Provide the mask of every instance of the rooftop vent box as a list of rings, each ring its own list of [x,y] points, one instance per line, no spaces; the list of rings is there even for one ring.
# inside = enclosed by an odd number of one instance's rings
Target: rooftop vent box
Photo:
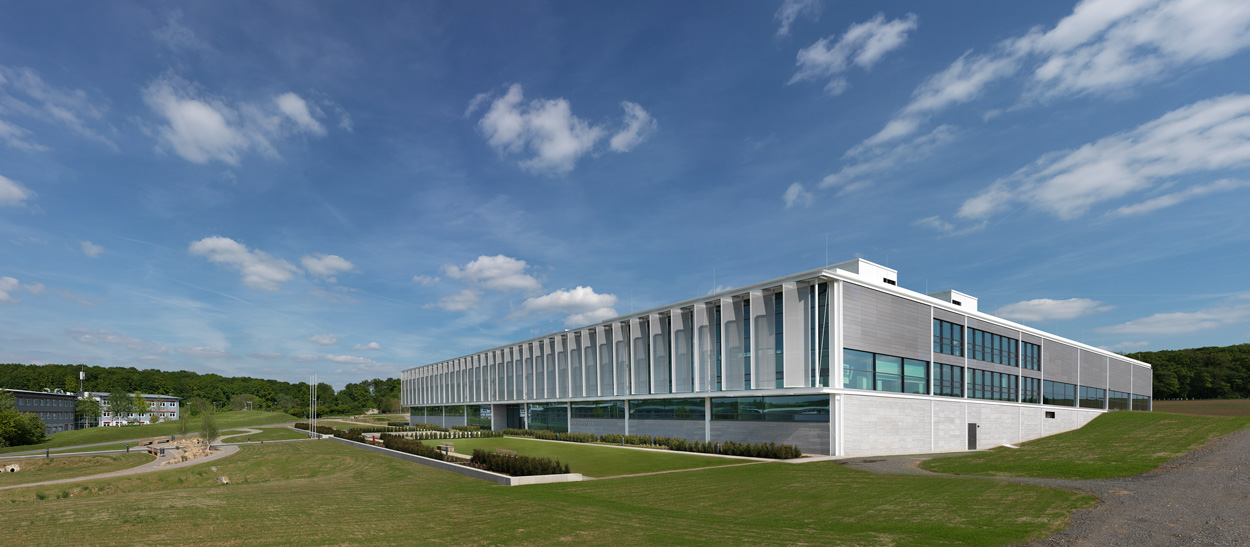
[[[970,311],[978,311],[978,298],[953,290],[948,290],[929,294],[928,296],[950,303]]]
[[[831,266],[831,269],[835,269],[850,273],[876,283],[882,283],[890,285],[897,285],[897,271],[893,269],[862,259],[856,259]]]

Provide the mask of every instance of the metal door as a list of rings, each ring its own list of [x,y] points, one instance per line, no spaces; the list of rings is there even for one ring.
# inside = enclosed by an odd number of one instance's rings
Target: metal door
[[[975,423],[968,423],[968,450],[977,450],[977,430],[979,429],[979,425]]]

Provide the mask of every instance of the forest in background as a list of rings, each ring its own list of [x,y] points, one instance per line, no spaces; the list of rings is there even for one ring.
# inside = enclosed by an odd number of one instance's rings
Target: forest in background
[[[79,369],[84,370],[86,377],[82,384],[85,391],[139,393],[170,395],[182,398],[184,406],[197,398],[219,410],[241,410],[249,404],[253,410],[280,410],[303,418],[308,412],[309,383],[305,382],[293,383],[276,380],[245,377],[228,377],[184,371],[167,371],[129,367],[109,367],[53,364],[45,365],[0,364],[0,388],[40,391],[45,388],[79,392]],[[385,412],[399,412],[400,382],[396,377],[348,384],[337,392],[328,383],[318,383],[318,412],[324,415],[357,414],[375,408]]]
[[[1127,357],[1153,364],[1153,399],[1193,399],[1250,398],[1250,343],[1229,346],[1128,353]]]

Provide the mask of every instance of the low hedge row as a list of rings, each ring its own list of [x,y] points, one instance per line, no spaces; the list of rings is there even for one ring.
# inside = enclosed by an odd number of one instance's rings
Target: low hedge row
[[[455,425],[450,428],[457,431],[462,431],[467,432],[472,431],[476,431],[480,430],[480,427],[475,425]]]
[[[447,428],[433,424],[425,423],[415,423],[410,426],[419,431],[441,431],[445,432],[450,430]]]
[[[388,421],[386,426],[395,427],[409,427],[409,424],[407,422],[399,421]]]
[[[485,470],[515,476],[526,476],[570,473],[569,465],[560,463],[559,459],[530,457],[526,456],[497,454],[480,449],[474,449],[470,464]]]
[[[315,432],[326,435],[334,435],[339,431],[333,428],[324,426],[317,426]],[[309,424],[305,422],[299,422],[294,425],[295,428],[307,431],[310,430]]]
[[[788,459],[802,457],[802,451],[793,445],[778,445],[774,443],[741,443],[733,441],[691,441],[683,438],[665,437],[653,437],[645,435],[597,434],[571,432],[567,433],[538,430],[508,428],[502,431],[505,435],[532,437],[538,439],[585,443],[601,442],[611,444],[637,446],[662,446],[675,451],[679,451],[777,459]]]
[[[428,446],[418,441],[390,434],[383,434],[380,438],[385,448],[442,461],[448,460],[445,455],[434,447]]]

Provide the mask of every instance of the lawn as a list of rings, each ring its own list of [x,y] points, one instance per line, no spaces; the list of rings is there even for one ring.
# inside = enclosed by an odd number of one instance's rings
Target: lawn
[[[0,473],[0,486],[7,486],[55,480],[106,473],[135,467],[151,461],[155,458],[145,453],[133,453],[129,454],[119,454],[10,461],[3,461],[3,465],[14,464],[21,466],[21,470],[14,473]]]
[[[1149,471],[1218,437],[1250,425],[1250,418],[1211,417],[1149,412],[1114,412],[1101,415],[1082,428],[1025,443],[1018,449],[1000,447],[987,452],[963,456],[932,459],[922,463],[923,468],[936,472],[957,474],[1088,479],[1132,476]]]
[[[456,439],[445,441],[423,441],[426,445],[435,446],[443,442],[454,442],[454,452],[470,455],[475,448],[493,451],[497,448],[516,451],[518,455],[555,458],[569,465],[572,472],[592,477],[602,477],[678,469],[685,469],[746,463],[752,461],[679,452],[656,450],[642,450],[601,445],[548,441],[506,437],[494,438]]]
[[[297,431],[283,427],[271,427],[267,428],[260,428],[261,433],[256,433],[232,437],[223,441],[229,443],[248,442],[271,441],[297,439],[304,439],[308,438],[308,434],[301,431]],[[229,435],[238,431],[221,431],[222,435]]]
[[[114,450],[125,450],[129,444],[131,451],[143,451],[143,447],[140,447],[135,441],[128,443],[118,443],[99,446],[83,447],[75,447],[59,449],[53,449],[49,452],[53,454],[75,452],[90,452]]]
[[[1153,401],[1153,409],[1157,412],[1211,416],[1250,416],[1250,399],[1218,399],[1214,400],[1161,401]]]
[[[779,545],[806,543],[849,545],[999,545],[1027,541],[1064,527],[1072,511],[1093,506],[1094,498],[1072,492],[1035,486],[941,477],[873,475],[828,462],[804,464],[769,463],[628,478],[508,488],[326,441],[243,446],[236,455],[214,462],[217,472],[201,466],[66,485],[69,497],[60,499],[37,487],[0,491],[0,529],[5,530],[6,543],[25,546],[58,545],[89,538],[93,545],[171,544],[288,545],[489,544],[528,545],[750,544]],[[230,485],[218,485],[214,478],[228,475]]]
[[[105,442],[122,442],[130,440],[139,440],[164,435],[179,434],[180,428],[177,420],[155,424],[118,427],[97,427],[80,430],[57,433],[50,436],[46,442],[34,445],[0,448],[0,454],[50,448],[58,448]],[[219,429],[224,429],[294,422],[299,419],[284,413],[257,411],[236,411],[221,413],[216,416]],[[188,428],[189,433],[199,431],[200,423],[199,418],[190,418]]]

